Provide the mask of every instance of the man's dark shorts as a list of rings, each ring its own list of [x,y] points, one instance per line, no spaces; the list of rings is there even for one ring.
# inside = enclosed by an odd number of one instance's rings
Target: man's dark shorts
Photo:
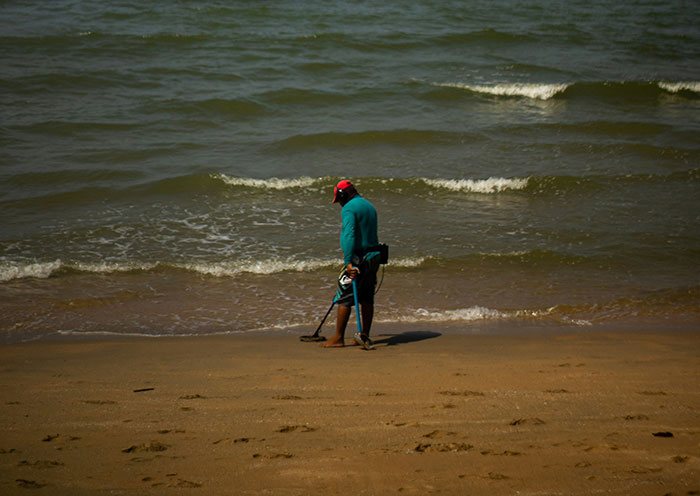
[[[377,271],[379,267],[379,256],[375,256],[368,260],[363,260],[358,267],[360,271],[356,279],[356,283],[358,292],[358,300],[360,304],[364,303],[373,304],[377,279]],[[354,306],[353,286],[352,281],[347,275],[345,266],[339,274],[338,280],[336,298],[336,304],[343,306]]]

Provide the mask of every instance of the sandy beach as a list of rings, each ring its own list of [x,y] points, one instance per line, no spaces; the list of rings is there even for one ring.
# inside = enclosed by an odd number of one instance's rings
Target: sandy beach
[[[564,334],[472,336],[435,329],[377,330],[374,351],[364,351],[355,346],[330,351],[298,340],[297,334],[267,334],[188,338],[96,339],[66,339],[2,346],[0,494],[340,494],[601,494],[672,495],[700,494],[700,333],[619,333],[590,331]]]

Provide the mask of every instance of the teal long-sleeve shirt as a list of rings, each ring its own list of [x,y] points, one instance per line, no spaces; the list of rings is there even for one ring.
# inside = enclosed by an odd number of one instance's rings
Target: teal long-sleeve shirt
[[[368,247],[378,246],[378,227],[377,214],[376,210],[372,204],[358,194],[346,203],[341,210],[342,224],[340,243],[344,256],[344,261],[345,265],[351,264],[354,253],[361,256]]]

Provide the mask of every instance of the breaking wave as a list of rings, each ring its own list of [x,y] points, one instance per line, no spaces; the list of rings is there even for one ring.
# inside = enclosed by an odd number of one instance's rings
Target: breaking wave
[[[521,190],[528,186],[528,178],[515,178],[511,179],[496,177],[491,178],[479,180],[467,179],[422,179],[423,182],[433,187],[446,189],[454,191],[462,191],[476,193],[494,193],[509,190]]]
[[[696,321],[700,313],[700,286],[681,287],[661,289],[642,295],[622,297],[582,304],[560,304],[549,307],[537,308],[503,309],[494,309],[481,306],[474,306],[465,308],[441,310],[431,310],[423,308],[409,309],[400,314],[388,316],[378,322],[428,323],[439,322],[460,322],[464,323],[479,322],[509,321],[547,323],[579,327],[584,327],[613,322],[620,322],[630,319],[647,319],[677,317],[686,318]]]
[[[473,306],[468,308],[434,311],[421,308],[410,311],[403,315],[393,316],[388,322],[418,323],[423,322],[465,322],[507,320],[522,320],[547,318],[555,320],[559,323],[580,326],[590,326],[591,322],[581,319],[573,319],[561,313],[559,307],[553,307],[546,309],[497,310],[480,306]]]
[[[214,174],[211,177],[222,181],[229,186],[241,186],[251,188],[280,190],[309,187],[322,180],[309,177],[304,177],[288,179],[271,178],[267,179],[260,179],[236,177],[223,174]]]
[[[311,195],[330,194],[339,177],[256,178],[242,177],[221,173],[180,176],[136,185],[125,188],[104,187],[101,176],[95,178],[99,185],[61,192],[0,201],[0,205],[12,208],[27,208],[70,205],[79,203],[109,200],[116,201],[122,198],[131,199],[135,194],[144,199],[150,195],[175,195],[179,194],[210,195],[236,188],[236,193],[255,195],[267,192],[290,191]],[[402,178],[360,177],[352,179],[363,194],[376,196],[386,190],[397,191],[409,195],[425,195],[427,190],[471,194],[492,194],[513,193],[537,195],[578,191],[584,191],[623,184],[662,184],[670,182],[697,182],[700,178],[700,169],[694,168],[665,175],[653,174],[595,175],[573,176],[531,176],[527,177],[451,178],[410,177]],[[31,192],[33,184],[38,188],[49,181],[71,187],[76,175],[69,171],[64,175],[54,176],[43,173],[30,176],[23,174],[6,177],[6,181],[22,185],[25,192]],[[653,132],[644,127],[637,127],[637,133]]]
[[[14,279],[31,278],[47,278],[60,269],[62,265],[61,260],[56,260],[49,262],[42,262],[19,264],[12,263],[0,265],[0,282],[10,281]]]
[[[569,84],[507,84],[485,85],[472,85],[460,83],[449,83],[437,84],[436,82],[435,86],[449,87],[467,90],[477,93],[483,93],[498,96],[517,96],[543,100],[547,100],[562,92],[568,88]]]
[[[583,97],[601,99],[619,99],[623,101],[632,99],[636,100],[656,98],[665,94],[682,94],[686,93],[696,96],[700,93],[700,82],[692,81],[673,82],[663,81],[638,82],[634,81],[625,81],[615,82],[604,81],[598,82],[540,83],[467,84],[458,82],[454,83],[431,83],[432,86],[462,90],[499,97],[520,97],[539,100],[549,100],[555,98],[570,98]]]
[[[685,91],[690,92],[696,93],[700,93],[700,82],[659,82],[658,84],[660,88],[672,93],[677,93]]]
[[[291,258],[271,258],[260,260],[221,262],[108,262],[91,263],[56,260],[41,262],[10,262],[0,263],[0,282],[29,278],[44,279],[73,273],[94,274],[103,274],[176,270],[182,270],[212,277],[233,277],[243,274],[269,275],[287,272],[309,272],[328,269],[335,269],[341,265],[338,258],[323,258],[307,260],[299,260]],[[391,266],[401,268],[411,268],[420,266],[426,261],[426,257],[405,257],[391,260]]]

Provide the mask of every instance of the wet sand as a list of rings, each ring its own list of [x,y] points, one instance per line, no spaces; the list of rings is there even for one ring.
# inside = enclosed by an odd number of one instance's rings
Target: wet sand
[[[572,334],[470,336],[433,330],[378,331],[375,351],[364,351],[355,346],[330,350],[299,341],[294,333],[185,338],[74,340],[45,341],[0,347],[1,376],[0,494],[101,494],[431,494],[592,494],[679,495],[700,494],[700,332],[618,333],[589,331]]]

